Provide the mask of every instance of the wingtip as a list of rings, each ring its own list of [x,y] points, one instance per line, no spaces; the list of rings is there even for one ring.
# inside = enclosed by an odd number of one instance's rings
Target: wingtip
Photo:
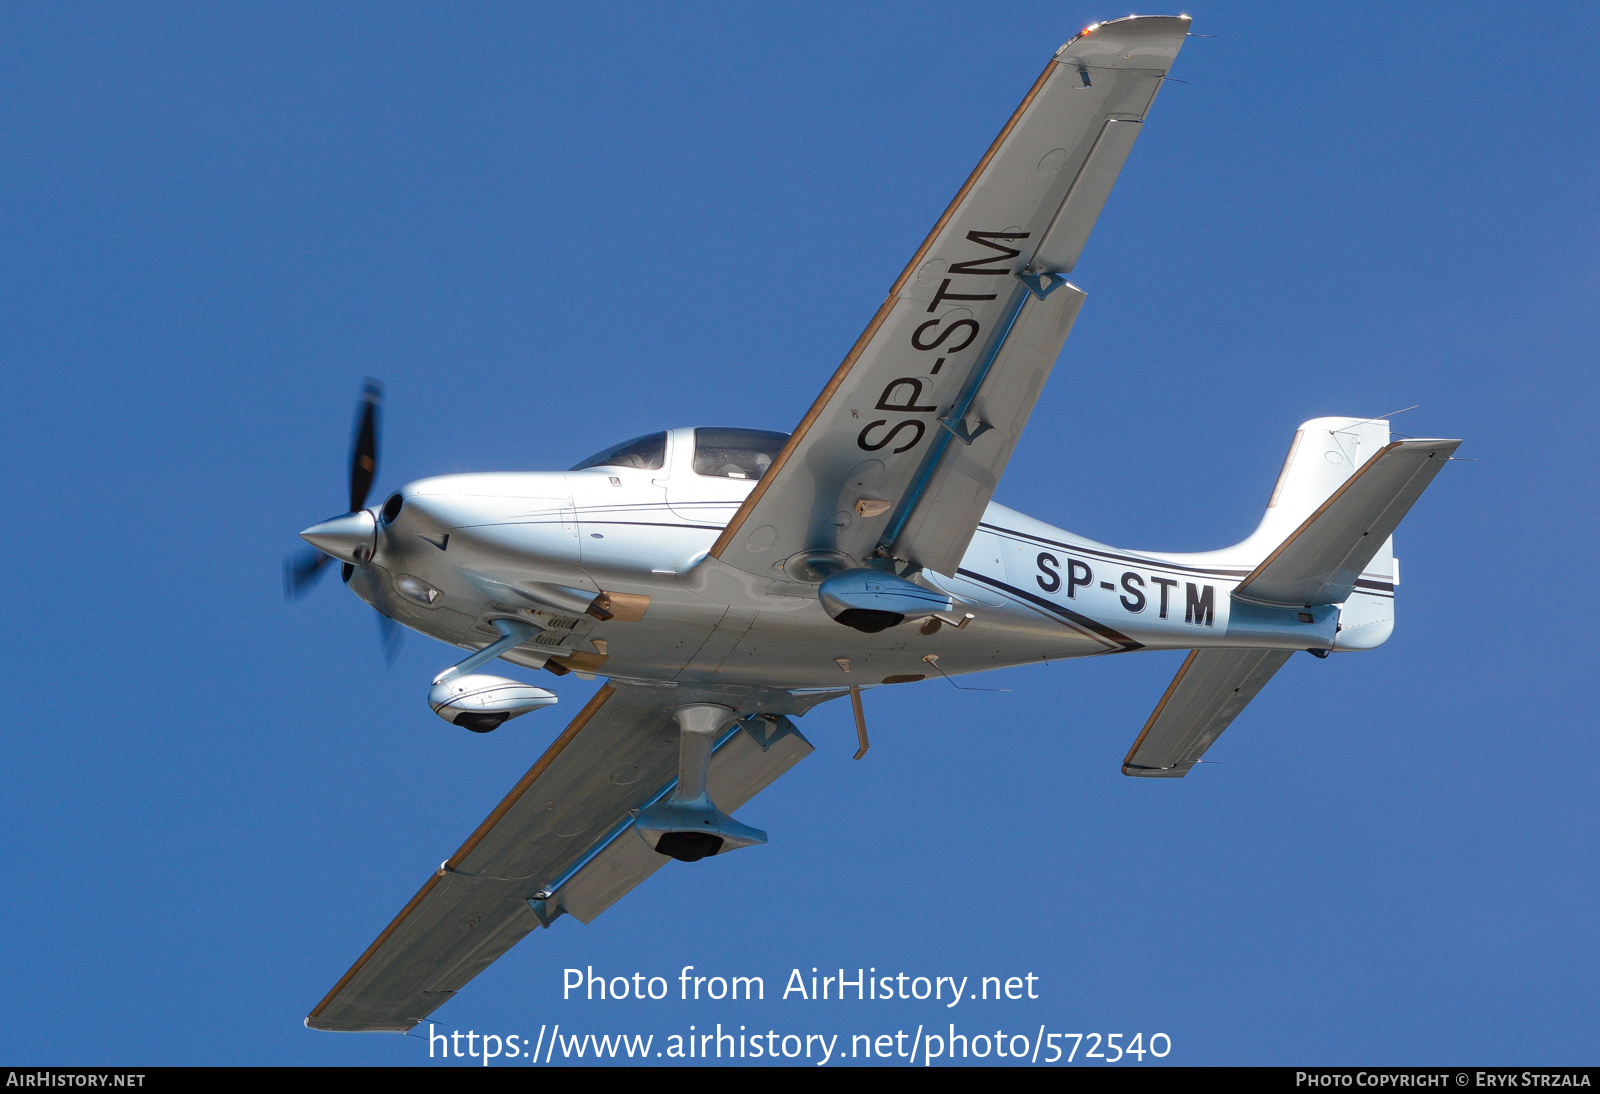
[[[389,1033],[406,1034],[419,1023],[414,1022],[410,1025],[403,1027],[391,1025],[387,1026],[366,1025],[356,1022],[319,1022],[314,1020],[317,1015],[313,1014],[302,1020],[305,1028],[322,1032],[345,1033]]]
[[[1057,53],[1059,58],[1070,50],[1076,58],[1089,59],[1087,55],[1093,55],[1097,63],[1111,67],[1141,67],[1152,62],[1166,61],[1160,67],[1165,67],[1177,53],[1192,23],[1191,17],[1185,14],[1173,16],[1135,15],[1089,24],[1065,43]]]
[[[1152,778],[1183,778],[1192,767],[1193,763],[1185,762],[1170,767],[1158,768],[1124,763],[1122,767],[1122,774],[1129,777]]]

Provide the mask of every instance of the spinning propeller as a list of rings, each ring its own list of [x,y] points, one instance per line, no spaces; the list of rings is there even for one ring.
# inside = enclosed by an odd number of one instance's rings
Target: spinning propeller
[[[377,520],[364,508],[375,479],[377,466],[379,418],[383,395],[383,384],[369,377],[364,383],[358,407],[349,471],[349,512],[318,524],[301,534],[314,545],[286,558],[283,567],[286,599],[297,599],[318,582],[327,565],[336,559],[341,561],[341,579],[348,584],[358,564],[364,564],[372,555]],[[403,633],[394,621],[380,612],[379,624],[387,661],[391,664],[397,657]]]

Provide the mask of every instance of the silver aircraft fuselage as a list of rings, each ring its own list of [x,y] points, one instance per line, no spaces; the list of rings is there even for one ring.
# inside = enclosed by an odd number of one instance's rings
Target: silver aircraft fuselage
[[[826,700],[850,694],[861,760],[870,747],[861,689],[1038,662],[1157,648],[1190,651],[1120,764],[1125,777],[1183,779],[1295,651],[1371,650],[1391,635],[1398,580],[1392,533],[1461,442],[1445,438],[1392,438],[1387,418],[1322,416],[1297,429],[1259,526],[1242,542],[1211,552],[1184,554],[1119,551],[991,502],[1087,294],[1068,279],[1191,25],[1188,17],[1138,17],[1093,24],[1059,47],[791,434],[719,426],[653,432],[600,451],[567,472],[454,475],[413,481],[376,508],[365,507],[376,475],[381,384],[364,387],[350,465],[349,510],[300,533],[321,554],[285,563],[286,590],[304,590],[336,559],[354,591],[386,617],[471,652],[432,678],[427,704],[450,725],[481,734],[557,700],[551,690],[481,671],[496,657],[527,668],[607,678],[504,798],[306,1018],[324,1030],[412,1030],[519,939],[567,915],[587,924],[672,859],[689,862],[766,842],[768,834],[731,815],[814,750],[793,721]]]
[[[1199,554],[1163,554],[1113,549],[991,503],[956,575],[918,574],[916,580],[953,597],[957,606],[936,629],[917,619],[875,634],[861,633],[828,618],[810,586],[793,582],[776,568],[773,581],[729,589],[698,578],[708,549],[755,484],[752,480],[698,475],[690,465],[693,429],[669,430],[666,462],[659,471],[607,466],[569,472],[460,474],[417,480],[399,490],[403,503],[387,523],[380,515],[374,557],[352,575],[351,588],[375,608],[414,630],[465,649],[480,649],[499,637],[495,619],[518,618],[539,625],[541,633],[503,658],[532,667],[554,663],[577,671],[642,682],[710,682],[798,689],[901,682],[1050,660],[1146,649],[1189,649],[1216,646],[1322,650],[1356,648],[1337,634],[1338,605],[1300,614],[1254,610],[1229,595],[1255,562],[1230,550]],[[542,586],[649,598],[641,614],[604,621],[527,596]],[[1386,628],[1364,628],[1362,647],[1380,644]]]

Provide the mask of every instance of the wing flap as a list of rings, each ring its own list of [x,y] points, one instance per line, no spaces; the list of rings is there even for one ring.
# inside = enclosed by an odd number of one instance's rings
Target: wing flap
[[[1176,778],[1185,776],[1211,745],[1292,655],[1292,650],[1206,649],[1191,651],[1124,760],[1123,773],[1131,776]]]
[[[946,441],[946,449],[896,542],[894,554],[941,574],[954,575],[1068,336],[1085,297],[1074,285],[1056,287],[1043,301],[1029,295],[1010,334],[977,393],[965,421],[956,423],[971,439]]]
[[[725,812],[732,813],[813,751],[813,747],[788,718],[779,718],[761,738],[753,728],[741,728],[714,753],[707,783],[710,796]],[[560,889],[556,897],[560,909],[587,924],[668,862],[634,835],[630,827],[608,843]],[[745,723],[746,727],[756,726],[760,719]]]
[[[1344,603],[1361,574],[1461,442],[1455,439],[1413,439],[1391,442],[1371,457],[1278,547],[1240,583],[1233,596],[1268,604],[1309,606]]]

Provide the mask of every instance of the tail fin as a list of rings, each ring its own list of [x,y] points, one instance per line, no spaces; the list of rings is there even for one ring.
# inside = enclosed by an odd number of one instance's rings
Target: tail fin
[[[1392,632],[1394,588],[1398,581],[1398,564],[1393,553],[1392,532],[1461,441],[1453,439],[1415,439],[1391,442],[1387,420],[1328,417],[1307,421],[1297,431],[1262,520],[1250,537],[1228,548],[1204,553],[1163,553],[1157,556],[1176,563],[1237,568],[1246,575],[1232,594],[1235,599],[1280,608],[1341,604],[1335,650],[1370,649],[1382,644]]]
[[[1373,649],[1392,633],[1397,565],[1393,555],[1392,532],[1460,442],[1442,439],[1389,442],[1388,422],[1324,417],[1305,424],[1296,435],[1264,520],[1246,544],[1261,561],[1233,592],[1234,598],[1276,605],[1341,604],[1335,650]]]
[[[1339,605],[1333,650],[1371,649],[1383,643],[1392,632],[1396,564],[1392,552],[1392,532],[1458,446],[1459,439],[1412,439],[1390,442],[1387,422],[1325,417],[1305,423],[1296,434],[1263,521],[1249,539],[1217,555],[1254,566],[1231,593],[1229,634],[1245,605],[1260,605],[1298,615],[1300,622],[1310,624],[1315,610]],[[1145,777],[1182,777],[1290,656],[1291,650],[1241,647],[1195,649],[1184,663],[1124,761],[1123,774]],[[1327,646],[1320,644],[1309,651],[1326,657]]]
[[[1263,558],[1294,532],[1368,460],[1390,442],[1389,421],[1325,416],[1302,423],[1295,435],[1261,523],[1240,548],[1239,554],[1259,559]],[[1386,564],[1390,553],[1381,551],[1369,568],[1384,565],[1383,576],[1391,576]]]
[[[1291,535],[1369,459],[1390,443],[1390,421],[1341,417],[1323,417],[1304,422],[1296,432],[1261,523],[1248,540],[1247,558],[1264,558]],[[1343,608],[1335,649],[1372,649],[1384,643],[1393,633],[1397,569],[1391,536],[1383,543],[1361,575],[1362,580]]]

